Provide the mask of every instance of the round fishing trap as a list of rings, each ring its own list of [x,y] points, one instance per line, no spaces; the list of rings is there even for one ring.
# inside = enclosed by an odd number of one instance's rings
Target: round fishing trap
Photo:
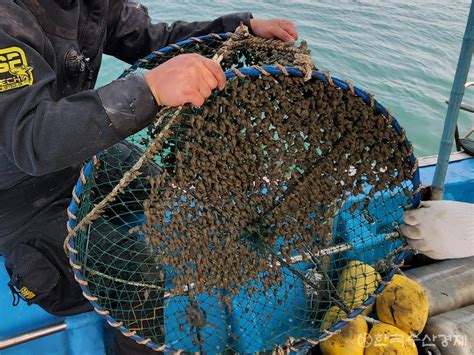
[[[201,108],[189,107],[162,110],[154,124],[103,152],[86,164],[76,185],[68,212],[70,233],[66,244],[76,278],[97,312],[127,336],[153,349],[192,352],[247,352],[308,349],[335,333],[363,312],[369,312],[376,296],[381,293],[403,260],[405,250],[398,229],[404,210],[417,205],[419,178],[417,164],[404,131],[386,109],[370,95],[348,83],[311,69],[305,47],[296,48],[273,41],[254,40],[248,36],[230,38],[212,35],[189,40],[160,50],[140,61],[124,74],[150,69],[175,55],[185,52],[196,52],[220,59],[228,80],[224,91],[214,92]]]

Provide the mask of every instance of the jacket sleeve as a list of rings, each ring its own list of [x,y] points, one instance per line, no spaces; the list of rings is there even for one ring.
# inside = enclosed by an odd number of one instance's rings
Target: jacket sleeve
[[[149,124],[156,115],[156,103],[142,76],[138,74],[123,80],[116,81],[98,90],[89,90],[55,101],[52,94],[56,79],[55,72],[49,63],[54,63],[53,52],[40,29],[26,27],[20,30],[0,25],[0,63],[6,58],[8,51],[16,47],[15,52],[23,52],[25,60],[22,64],[25,68],[30,67],[30,81],[17,87],[8,86],[8,82],[21,81],[18,77],[4,70],[7,66],[0,64],[0,107],[2,111],[0,118],[0,149],[16,166],[29,175],[42,175],[71,166],[88,158]]]
[[[165,23],[152,24],[146,8],[142,5],[125,0],[116,0],[111,2],[109,10],[107,44],[106,42],[105,52],[129,63],[132,63],[156,50],[165,46],[193,36],[206,35],[210,33],[217,33],[234,31],[237,26],[242,22],[250,28],[250,20],[253,16],[249,13],[236,13],[223,16],[209,22],[190,22],[178,21],[169,25]]]

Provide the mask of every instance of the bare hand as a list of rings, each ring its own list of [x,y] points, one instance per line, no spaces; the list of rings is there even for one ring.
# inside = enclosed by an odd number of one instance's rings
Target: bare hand
[[[258,19],[251,19],[250,23],[252,31],[256,36],[267,39],[278,39],[285,42],[294,43],[298,38],[298,34],[295,26],[293,22],[288,20],[278,19],[270,19],[266,20]]]
[[[178,106],[189,103],[195,106],[201,106],[215,88],[223,89],[226,81],[225,75],[219,65],[213,61],[197,54],[184,54],[175,57],[144,74],[145,79],[154,97],[159,105],[170,106]]]

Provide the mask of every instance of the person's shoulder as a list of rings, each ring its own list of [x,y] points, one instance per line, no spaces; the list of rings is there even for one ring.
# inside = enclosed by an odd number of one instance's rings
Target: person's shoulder
[[[22,19],[27,19],[32,17],[31,12],[17,3],[19,2],[12,0],[2,0],[0,3],[0,10],[2,14],[0,17],[0,24],[7,24],[11,21],[15,22]]]
[[[29,10],[24,8],[17,3],[17,1],[11,0],[1,0],[0,3],[0,47],[2,44],[1,38],[5,37],[14,39],[27,44],[34,48],[42,48],[44,41],[44,37],[41,28],[33,14]]]

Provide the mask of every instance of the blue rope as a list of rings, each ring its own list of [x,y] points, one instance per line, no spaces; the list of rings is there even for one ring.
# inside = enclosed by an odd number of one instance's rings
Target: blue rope
[[[130,68],[126,70],[120,75],[118,79],[125,77],[129,73],[134,71],[137,69],[142,67],[144,62],[154,60],[160,56],[157,54],[152,52],[152,53],[148,55],[141,60],[135,62]],[[175,46],[183,47],[189,44],[200,43],[192,39],[187,39],[176,43]],[[158,50],[158,52],[165,53],[175,51],[180,49],[173,46],[169,45]],[[211,35],[206,35],[197,37],[195,37],[199,40],[205,41],[212,40],[216,40],[217,38]],[[228,37],[228,33],[220,33],[216,35],[219,36],[225,41]]]

